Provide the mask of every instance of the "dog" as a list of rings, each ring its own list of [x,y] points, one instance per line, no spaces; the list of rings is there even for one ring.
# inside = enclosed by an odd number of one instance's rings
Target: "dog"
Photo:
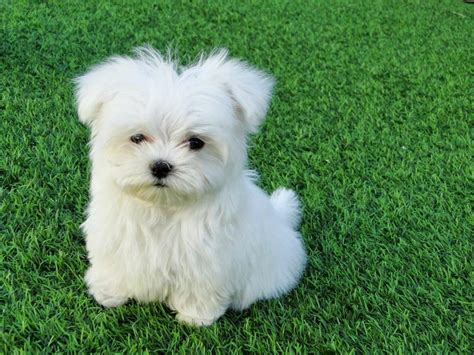
[[[210,325],[229,309],[243,310],[258,300],[274,298],[286,293],[296,286],[305,267],[306,254],[302,239],[297,230],[300,219],[300,204],[293,190],[279,188],[269,196],[255,184],[256,174],[247,169],[247,142],[249,134],[255,133],[266,115],[274,84],[271,76],[241,61],[229,58],[226,49],[217,50],[206,56],[202,55],[194,64],[183,67],[169,55],[163,56],[151,47],[142,47],[135,50],[135,56],[115,56],[75,79],[75,94],[79,120],[90,128],[91,186],[87,217],[81,227],[86,237],[86,244],[90,265],[85,277],[89,292],[99,304],[109,308],[119,306],[132,299],[142,302],[161,301],[175,312],[177,320],[195,326]]]

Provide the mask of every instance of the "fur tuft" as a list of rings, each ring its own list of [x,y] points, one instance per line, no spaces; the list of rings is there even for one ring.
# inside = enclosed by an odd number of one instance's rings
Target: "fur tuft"
[[[272,193],[271,197],[271,201],[273,206],[276,210],[278,214],[288,222],[293,228],[297,228],[299,226],[301,218],[300,204],[298,199],[294,191],[284,188],[279,188]]]

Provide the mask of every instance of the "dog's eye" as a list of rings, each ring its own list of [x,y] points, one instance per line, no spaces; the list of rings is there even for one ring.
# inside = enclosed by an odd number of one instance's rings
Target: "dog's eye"
[[[200,139],[196,137],[192,137],[188,140],[189,144],[189,148],[192,150],[198,150],[202,148],[205,144],[205,142]]]
[[[131,135],[130,139],[133,143],[138,144],[142,143],[141,142],[145,140],[145,136],[142,134],[136,134],[132,136]]]

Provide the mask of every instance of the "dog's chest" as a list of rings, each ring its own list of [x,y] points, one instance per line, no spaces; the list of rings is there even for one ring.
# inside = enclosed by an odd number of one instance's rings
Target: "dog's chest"
[[[173,219],[160,223],[147,223],[143,222],[134,226],[129,225],[122,230],[131,232],[123,236],[119,250],[118,257],[126,264],[124,269],[127,274],[124,279],[129,280],[129,287],[137,299],[145,301],[160,300],[165,300],[174,290],[193,287],[207,282],[206,279],[215,277],[218,270],[214,270],[213,265],[218,253],[216,241],[203,221],[189,217],[185,219]]]

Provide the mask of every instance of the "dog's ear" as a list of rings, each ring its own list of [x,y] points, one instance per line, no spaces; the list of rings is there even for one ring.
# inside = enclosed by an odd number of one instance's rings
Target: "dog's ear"
[[[143,87],[145,82],[153,75],[150,74],[157,73],[163,77],[171,77],[176,74],[175,62],[166,62],[159,52],[148,46],[135,48],[135,58],[124,56],[116,56],[109,59],[104,63],[94,66],[87,72],[83,75],[78,77],[74,80],[77,110],[80,121],[94,128],[96,120],[100,115],[101,109],[104,104],[114,98],[117,94],[130,92]]]
[[[111,100],[116,95],[120,89],[122,82],[127,81],[127,75],[136,71],[136,67],[135,63],[132,59],[124,57],[113,57],[106,62],[93,67],[83,75],[74,79],[77,110],[80,121],[89,126],[93,127],[96,120],[100,114],[101,108],[106,102]]]
[[[202,61],[202,65],[215,70],[209,70],[216,74],[216,80],[223,84],[234,103],[236,115],[243,123],[248,132],[255,132],[265,117],[270,101],[273,87],[275,83],[273,77],[262,71],[258,70],[243,62],[233,59],[227,59],[228,50],[222,49]]]
[[[91,68],[88,72],[74,79],[76,103],[79,120],[83,123],[92,126],[99,115],[100,110],[103,104],[113,96],[113,92],[111,92],[111,85],[114,79],[114,67],[116,67],[115,63],[109,62]]]

